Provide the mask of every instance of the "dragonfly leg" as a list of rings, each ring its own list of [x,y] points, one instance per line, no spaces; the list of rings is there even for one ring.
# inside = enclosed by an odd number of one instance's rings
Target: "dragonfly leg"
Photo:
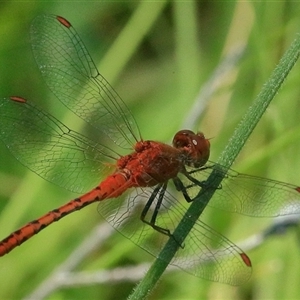
[[[187,173],[183,173],[191,182],[192,183],[188,185],[184,185],[182,181],[177,177],[173,178],[173,182],[175,186],[176,190],[182,193],[185,199],[188,203],[192,202],[194,199],[191,198],[188,193],[188,189],[192,188],[196,186],[200,186],[202,188],[207,188],[206,181],[200,181],[191,176],[190,174],[186,172]]]
[[[188,194],[187,189],[196,185],[194,184],[188,186],[184,186],[184,185],[181,180],[177,177],[174,177],[176,178],[173,178],[173,182],[175,186],[176,190],[182,193],[185,199],[188,203],[192,202],[193,198],[192,200]]]
[[[196,171],[191,171],[193,172],[185,172],[183,173],[194,185],[191,185],[191,187],[195,185],[201,186],[199,187],[204,188],[209,188],[218,189],[222,189],[222,185],[220,184],[217,186],[209,185],[208,186],[207,181],[200,181],[193,177],[194,176],[190,175]],[[203,169],[206,169],[211,167],[207,167]]]
[[[203,180],[203,181],[198,180],[192,176],[193,173],[200,172],[207,169],[212,169],[212,166],[205,166],[198,169],[187,172],[186,170],[183,170],[182,173],[191,183],[188,185],[184,185],[180,178],[178,177],[173,178],[173,182],[177,191],[181,192],[188,203],[192,202],[194,199],[189,196],[188,190],[197,186],[203,188],[207,188],[211,187],[207,185],[207,181]],[[219,186],[215,187],[212,188],[216,189],[222,189],[222,185],[220,184]]]
[[[203,166],[199,168],[197,168],[188,172],[185,173],[191,174],[201,171],[203,171],[209,169],[213,169],[213,165],[206,165],[204,166]]]
[[[150,226],[155,230],[169,237],[174,239],[178,244],[181,248],[184,248],[184,245],[177,241],[173,234],[171,233],[169,229],[156,225],[156,221],[164,196],[167,187],[167,183],[165,183],[157,186],[150,197],[143,210],[140,218],[142,221]],[[150,221],[146,220],[146,216],[153,202],[156,198],[157,197],[157,202],[156,204],[152,215]]]
[[[154,190],[152,194],[146,204],[142,212],[140,219],[145,223],[151,226],[155,230],[168,236],[172,236],[172,235],[169,229],[163,228],[162,227],[155,224],[156,223],[156,219],[160,209],[167,186],[166,182],[157,186]],[[156,204],[152,215],[150,221],[146,220],[146,216],[153,202],[156,198],[158,196],[157,202]]]
[[[221,184],[218,186],[208,186],[206,183],[206,181],[200,181],[196,179],[191,175],[208,169],[213,169],[214,167],[214,165],[207,165],[200,168],[192,170],[188,172],[185,169],[182,173],[191,181],[195,184],[201,186],[202,188],[206,188],[211,187],[215,189],[222,189],[222,185]],[[218,171],[222,177],[226,178],[228,177],[227,172],[220,169]]]

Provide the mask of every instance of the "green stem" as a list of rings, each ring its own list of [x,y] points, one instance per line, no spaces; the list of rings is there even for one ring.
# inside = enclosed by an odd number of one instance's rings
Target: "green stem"
[[[250,108],[248,110],[238,126],[225,149],[218,160],[218,163],[207,180],[208,186],[219,186],[223,178],[218,171],[218,164],[222,165],[226,170],[230,167],[237,156],[260,119],[271,101],[274,97],[285,79],[299,57],[300,51],[300,34],[296,38],[293,42],[282,58]],[[214,189],[202,189],[188,209],[184,217],[179,224],[173,234],[176,238],[180,237],[180,241],[171,238],[167,243],[143,279],[136,288],[129,299],[144,299],[154,288],[166,268],[173,258],[179,248],[178,244],[185,239],[196,221],[200,216],[214,193]]]

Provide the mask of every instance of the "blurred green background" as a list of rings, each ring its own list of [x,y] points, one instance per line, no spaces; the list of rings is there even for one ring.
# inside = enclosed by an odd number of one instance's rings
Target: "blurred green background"
[[[83,40],[103,75],[115,88],[133,112],[140,127],[143,138],[170,142],[173,135],[187,119],[200,91],[224,57],[241,46],[245,47],[244,55],[234,68],[218,81],[203,113],[191,129],[203,131],[211,139],[212,149],[211,160],[216,160],[223,149],[239,121],[278,62],[283,53],[300,30],[300,8],[298,2],[242,2],[238,1],[140,2],[71,2],[32,1],[28,2],[0,1],[0,96],[19,95],[38,103],[72,126],[72,117],[64,117],[67,111],[48,90],[35,64],[31,51],[29,35],[30,23],[37,14],[46,13],[64,16],[72,23]],[[295,231],[289,231],[283,235],[270,239],[258,248],[248,252],[253,264],[253,275],[248,283],[239,288],[210,282],[191,276],[180,270],[165,274],[149,299],[300,299],[300,247]],[[262,119],[233,167],[238,171],[292,183],[299,184],[300,157],[299,152],[300,71],[298,63]],[[31,293],[60,266],[101,220],[95,204],[71,215],[50,227],[20,247],[0,259],[0,299],[20,299]],[[0,143],[0,234],[2,239],[25,223],[59,206],[76,196],[45,181],[22,166],[9,152],[4,145]],[[103,247],[84,260],[76,270],[90,272],[153,261],[153,258],[115,232],[105,243]],[[72,286],[56,290],[46,299],[126,299],[138,281],[130,281],[125,279],[118,282],[112,280],[102,283],[78,282]],[[206,222],[235,242],[242,240],[270,225],[271,220],[253,218],[237,215],[219,215],[215,212]]]

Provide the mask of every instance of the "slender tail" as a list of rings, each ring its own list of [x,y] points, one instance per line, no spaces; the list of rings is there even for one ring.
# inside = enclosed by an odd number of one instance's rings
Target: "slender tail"
[[[95,188],[89,192],[78,198],[72,200],[60,207],[51,211],[39,218],[30,222],[14,232],[0,242],[0,257],[8,253],[16,247],[20,245],[39,232],[54,222],[59,220],[67,215],[92,203],[106,199],[118,197],[128,189],[133,186],[132,182],[125,177],[123,173],[116,173],[108,177]]]

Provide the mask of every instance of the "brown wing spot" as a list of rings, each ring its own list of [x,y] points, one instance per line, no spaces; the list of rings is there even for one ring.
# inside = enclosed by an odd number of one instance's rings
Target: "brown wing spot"
[[[296,191],[300,193],[300,187],[296,187],[298,188],[295,188]]]
[[[22,103],[26,103],[27,102],[26,99],[22,98],[24,97],[15,96],[11,96],[10,99],[10,100]]]
[[[60,16],[56,16],[56,19],[63,25],[68,28],[70,28],[72,26],[71,23],[64,18]]]
[[[252,266],[250,258],[244,253],[240,253],[240,255],[245,264],[249,267],[251,267]]]

